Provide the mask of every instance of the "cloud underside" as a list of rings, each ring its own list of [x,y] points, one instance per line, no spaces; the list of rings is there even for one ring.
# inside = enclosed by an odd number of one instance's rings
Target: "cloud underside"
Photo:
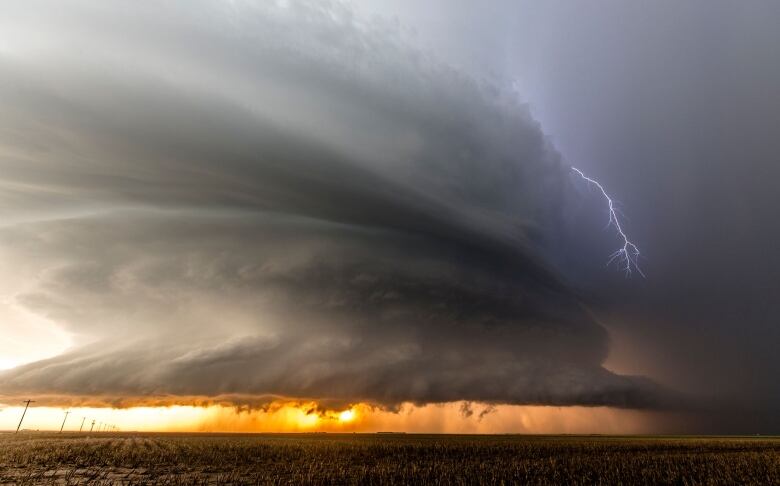
[[[32,394],[67,397],[134,397],[278,397],[394,405],[464,400],[496,403],[656,407],[664,401],[658,387],[644,378],[615,375],[600,366],[607,353],[607,335],[545,264],[541,248],[552,233],[566,172],[525,107],[404,46],[394,31],[357,23],[343,7],[247,5],[171,2],[163,6],[116,7],[75,4],[70,15],[57,17],[42,8],[35,20],[62,34],[56,41],[28,39],[23,12],[10,12],[17,28],[9,34],[11,53],[0,52],[0,199],[7,224],[0,228],[0,256],[20,278],[13,304],[57,324],[73,335],[75,346],[61,355],[0,374],[0,395]],[[105,39],[99,46],[79,34],[96,28]],[[13,46],[31,47],[21,59]]]

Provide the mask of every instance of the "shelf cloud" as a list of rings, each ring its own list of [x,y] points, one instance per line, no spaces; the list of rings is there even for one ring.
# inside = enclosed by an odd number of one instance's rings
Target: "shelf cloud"
[[[603,367],[609,338],[549,263],[542,247],[556,237],[564,195],[569,189],[568,171],[527,109],[509,94],[474,79],[409,46],[391,24],[361,21],[345,5],[315,2],[70,2],[68,8],[36,0],[9,7],[0,22],[0,217],[0,253],[14,281],[12,304],[56,324],[72,336],[74,345],[61,355],[1,372],[0,395],[34,394],[65,397],[178,397],[263,396],[370,403],[388,407],[464,400],[516,404],[587,405],[646,408],[668,407],[670,393],[643,377],[617,375]]]

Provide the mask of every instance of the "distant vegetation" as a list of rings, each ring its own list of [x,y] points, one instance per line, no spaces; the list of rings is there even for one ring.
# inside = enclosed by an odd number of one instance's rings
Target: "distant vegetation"
[[[780,438],[680,438],[532,436],[443,436],[400,434],[366,435],[356,434],[264,435],[123,434],[67,434],[23,433],[0,435],[0,484],[147,484],[151,483],[182,484],[585,484],[780,484]]]

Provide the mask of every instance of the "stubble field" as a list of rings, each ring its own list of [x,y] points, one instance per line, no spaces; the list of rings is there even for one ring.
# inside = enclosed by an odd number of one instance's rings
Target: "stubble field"
[[[220,434],[90,434],[0,433],[0,484],[443,484],[753,484],[757,485],[780,484],[780,438],[627,437],[585,436],[453,436],[442,435],[295,434],[234,435]]]

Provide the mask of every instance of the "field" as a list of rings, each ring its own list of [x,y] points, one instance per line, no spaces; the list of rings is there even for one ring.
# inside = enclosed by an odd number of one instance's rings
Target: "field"
[[[456,436],[436,435],[304,434],[227,435],[111,433],[94,434],[4,433],[0,435],[0,484],[386,484],[753,484],[757,485],[780,484],[780,438],[746,438],[560,436]]]

